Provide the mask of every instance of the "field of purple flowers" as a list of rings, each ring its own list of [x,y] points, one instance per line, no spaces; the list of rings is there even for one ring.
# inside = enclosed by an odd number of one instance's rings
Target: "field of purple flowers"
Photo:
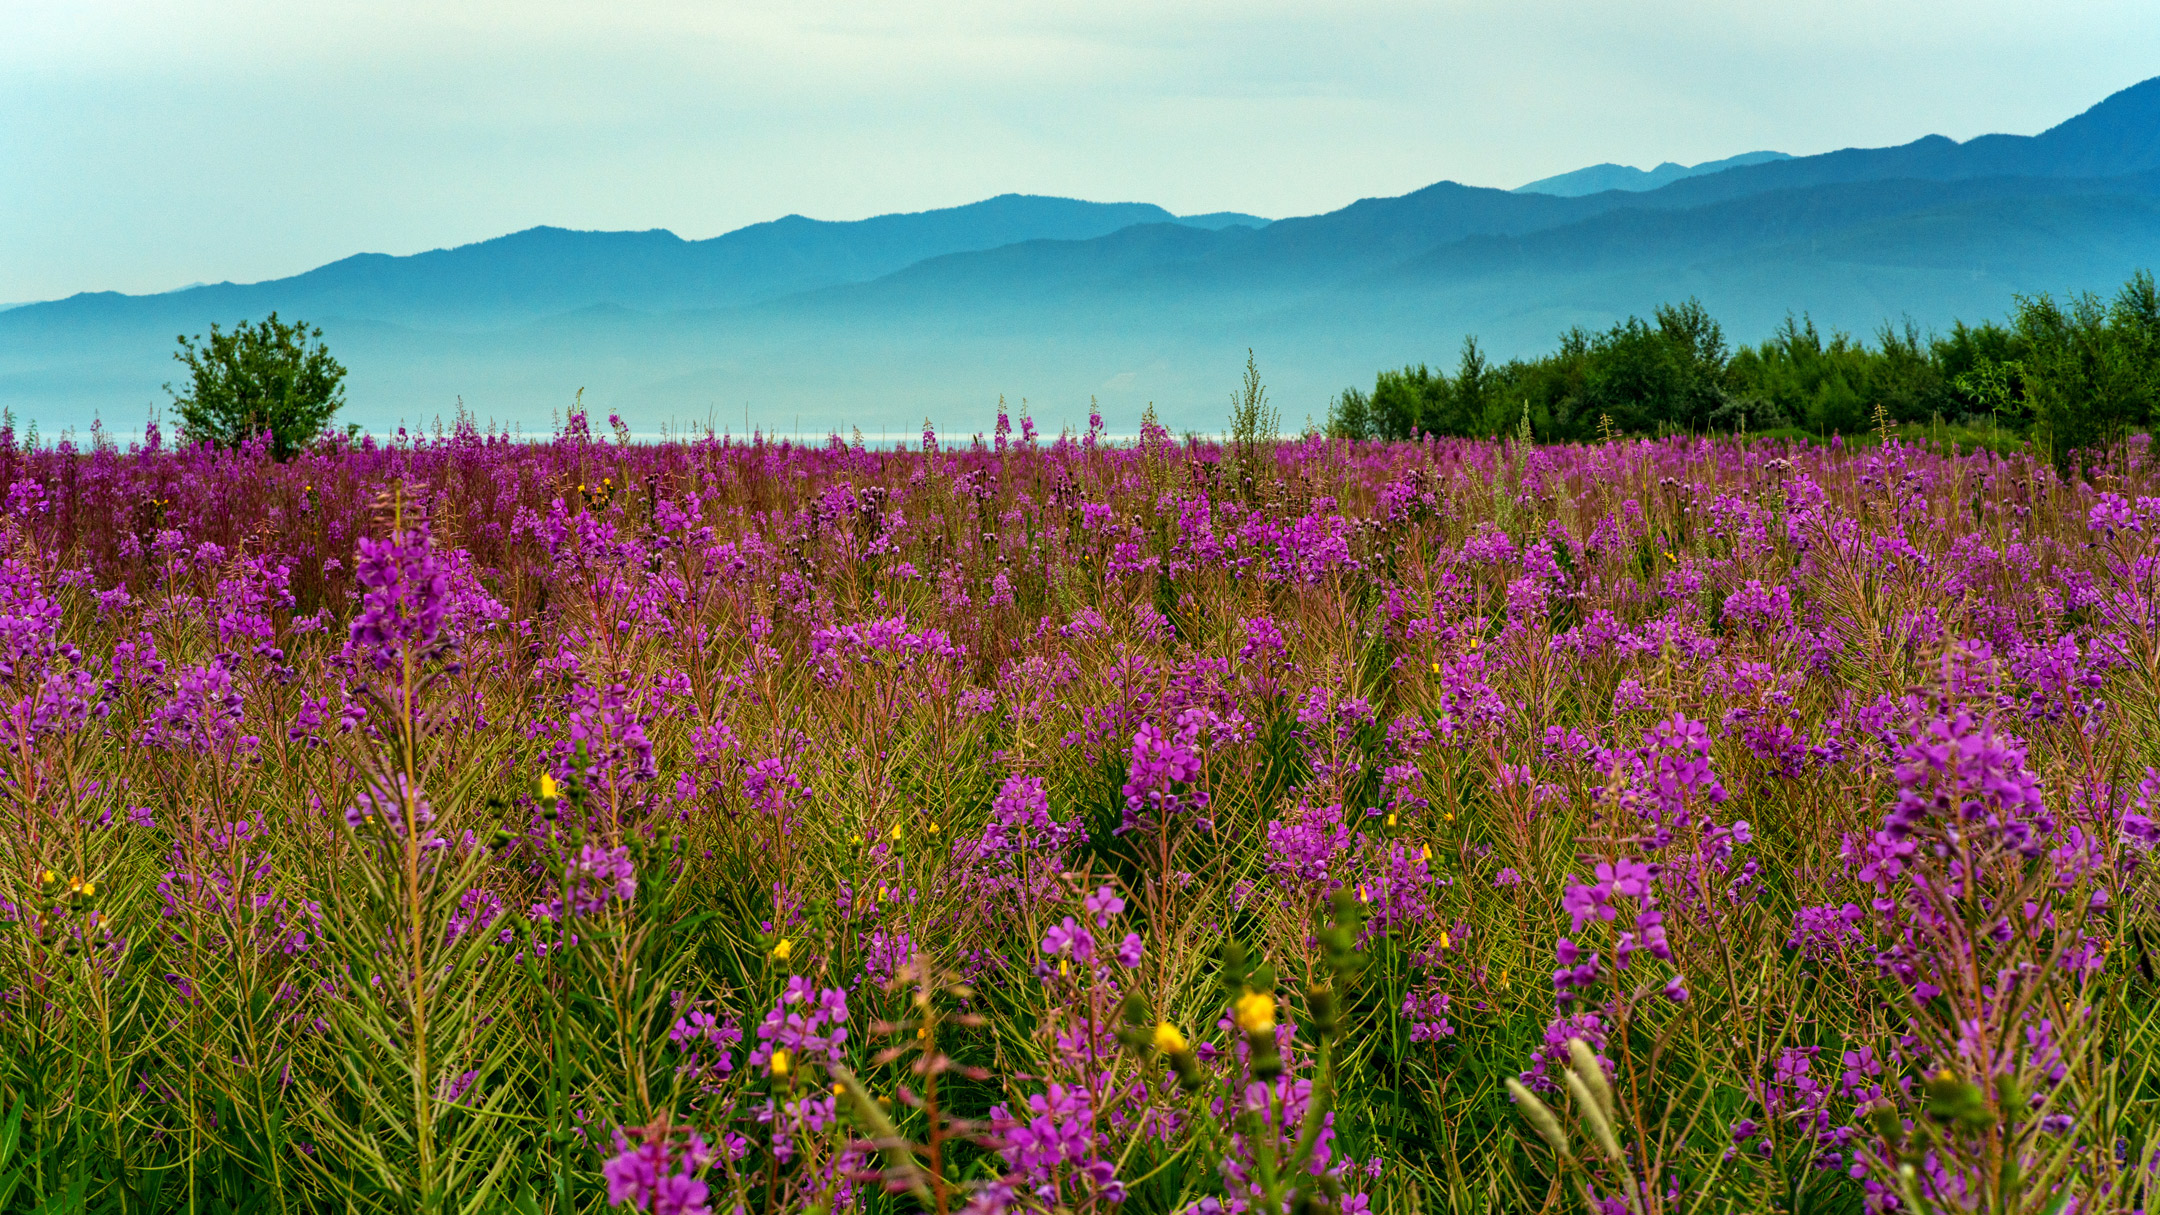
[[[1224,444],[1011,433],[902,449],[595,437],[578,418],[547,443],[459,431],[268,456],[138,442],[0,452],[0,1211],[1018,1212],[1345,1215],[1442,1212],[2115,1211],[2147,1208],[2159,1145],[2153,846],[2160,809],[2160,470],[2138,439],[2073,480],[2026,456],[1736,440]]]

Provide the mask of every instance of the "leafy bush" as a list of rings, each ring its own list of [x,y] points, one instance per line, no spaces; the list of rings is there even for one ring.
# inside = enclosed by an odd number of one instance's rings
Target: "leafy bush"
[[[181,335],[174,358],[189,369],[187,392],[171,392],[180,430],[187,440],[232,447],[267,435],[273,453],[280,461],[319,436],[344,403],[342,381],[346,373],[321,342],[322,330],[300,322],[284,323],[274,311],[259,323],[242,320],[228,334],[213,323],[207,340]]]

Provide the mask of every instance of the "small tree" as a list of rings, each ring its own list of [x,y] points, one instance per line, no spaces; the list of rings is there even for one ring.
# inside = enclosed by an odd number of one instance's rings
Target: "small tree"
[[[344,403],[342,385],[345,370],[321,342],[322,330],[301,322],[285,323],[273,311],[261,322],[240,321],[229,334],[212,324],[208,339],[178,336],[179,350],[173,357],[188,367],[191,382],[184,396],[167,383],[184,438],[232,447],[268,432],[274,456],[281,460],[319,434]]]

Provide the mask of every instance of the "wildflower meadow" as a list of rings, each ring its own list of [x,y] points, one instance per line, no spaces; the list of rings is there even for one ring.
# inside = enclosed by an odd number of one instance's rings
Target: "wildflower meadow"
[[[323,442],[290,456],[96,435],[88,445],[0,443],[0,1209],[10,1211],[1439,1215],[1444,1212],[2084,1212],[2148,1210],[2160,1165],[2154,846],[2160,809],[2160,467],[2141,436],[2077,462],[1900,440],[1626,439],[1566,447],[1488,440],[1224,442],[1015,429],[1001,412],[991,435],[893,449],[709,436],[646,444],[571,421],[541,442],[473,429]]]

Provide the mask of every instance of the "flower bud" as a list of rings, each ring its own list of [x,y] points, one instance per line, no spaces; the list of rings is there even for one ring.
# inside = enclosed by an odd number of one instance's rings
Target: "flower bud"
[[[1321,984],[1310,988],[1307,993],[1307,1001],[1312,1013],[1316,1031],[1323,1037],[1332,1037],[1341,1030],[1340,1005],[1332,986]]]
[[[1550,1108],[1517,1079],[1509,1077],[1504,1080],[1505,1089],[1515,1101],[1523,1115],[1533,1128],[1553,1149],[1560,1158],[1571,1161],[1572,1154],[1566,1137]]]
[[[1195,1054],[1189,1050],[1168,1053],[1172,1069],[1182,1089],[1189,1093],[1197,1092],[1206,1086],[1207,1077],[1202,1065]]]
[[[1594,1100],[1600,1112],[1608,1121],[1614,1117],[1614,1099],[1610,1084],[1602,1065],[1584,1040],[1577,1037],[1569,1039],[1568,1048],[1573,1072],[1580,1077],[1585,1088]]]

